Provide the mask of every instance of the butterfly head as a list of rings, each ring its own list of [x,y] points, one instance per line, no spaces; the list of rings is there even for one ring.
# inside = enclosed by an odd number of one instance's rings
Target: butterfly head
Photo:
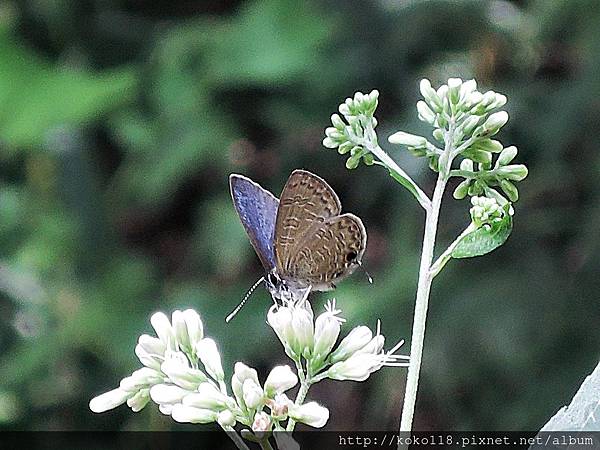
[[[276,269],[272,269],[265,277],[265,284],[267,289],[275,302],[279,302],[283,304],[295,304],[306,299],[311,289],[311,285],[305,285],[302,283],[296,283],[292,280],[287,280],[283,278],[277,273]]]

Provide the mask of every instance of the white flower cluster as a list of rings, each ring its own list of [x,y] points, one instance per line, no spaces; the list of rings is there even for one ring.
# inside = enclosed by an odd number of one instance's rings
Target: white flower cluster
[[[305,302],[283,306],[272,306],[267,316],[267,320],[284,346],[286,353],[297,363],[302,364],[302,358],[306,363],[308,382],[315,382],[325,378],[340,380],[365,381],[370,374],[384,366],[408,366],[408,357],[394,354],[402,345],[402,340],[386,353],[383,349],[385,338],[380,333],[379,322],[375,334],[366,326],[357,326],[334,348],[340,333],[341,325],[345,320],[338,316],[341,311],[336,309],[334,300],[328,302],[323,313],[314,320],[313,313],[309,303]]]
[[[231,429],[238,422],[251,427],[253,431],[269,431],[275,422],[290,419],[315,427],[323,427],[329,418],[328,410],[314,402],[296,405],[284,394],[298,383],[298,379],[289,366],[278,366],[272,369],[263,386],[259,383],[257,371],[240,362],[236,363],[231,382],[233,396],[228,394],[220,355],[215,342],[204,336],[203,325],[199,315],[193,310],[189,309],[185,311],[174,310],[170,322],[167,316],[160,312],[152,315],[151,322],[157,337],[144,334],[139,339],[135,352],[144,366],[121,381],[119,387],[96,397],[89,402],[90,409],[98,414],[126,403],[135,412],[140,411],[152,399],[163,414],[170,415],[176,422],[199,423],[216,422],[225,429]],[[266,406],[270,409],[270,415],[263,411]]]

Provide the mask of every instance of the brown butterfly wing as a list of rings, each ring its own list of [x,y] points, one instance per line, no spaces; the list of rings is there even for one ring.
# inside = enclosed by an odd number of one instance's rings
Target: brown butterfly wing
[[[289,268],[293,257],[297,254],[296,247],[305,241],[304,237],[314,225],[322,224],[326,220],[341,213],[341,204],[335,192],[323,179],[305,170],[295,170],[291,174],[284,187],[280,198],[275,227],[274,240],[276,266],[280,274],[285,275],[289,273]]]
[[[286,275],[312,286],[314,290],[326,290],[334,287],[334,283],[341,280],[351,274],[359,265],[366,247],[366,232],[361,219],[350,213],[326,219],[324,222],[313,225],[300,242],[290,263]]]

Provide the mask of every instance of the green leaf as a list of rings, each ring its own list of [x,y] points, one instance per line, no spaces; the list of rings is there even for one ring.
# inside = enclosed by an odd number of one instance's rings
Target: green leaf
[[[122,105],[130,100],[134,94],[137,81],[135,72],[130,68],[95,73],[56,65],[37,56],[31,51],[24,47],[14,43],[6,36],[0,36],[0,60],[5,61],[0,70],[0,139],[15,147],[33,147],[44,143],[49,130],[63,126],[79,126],[98,119],[107,112]]]
[[[481,227],[463,237],[456,246],[450,255],[454,258],[466,258],[484,255],[494,250],[506,242],[512,230],[512,217],[507,212],[502,221],[496,223],[489,227]],[[507,208],[511,207],[507,204]]]

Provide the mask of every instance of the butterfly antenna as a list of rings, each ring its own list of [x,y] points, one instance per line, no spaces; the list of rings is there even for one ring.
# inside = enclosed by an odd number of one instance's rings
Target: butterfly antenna
[[[373,280],[369,273],[364,268],[361,261],[357,261],[358,265],[365,274],[370,284],[373,284]]]
[[[263,276],[249,289],[242,300],[232,312],[227,316],[225,320],[227,323],[231,321],[234,317],[241,309],[244,305],[248,299],[259,285],[260,283],[264,281],[264,276]]]

